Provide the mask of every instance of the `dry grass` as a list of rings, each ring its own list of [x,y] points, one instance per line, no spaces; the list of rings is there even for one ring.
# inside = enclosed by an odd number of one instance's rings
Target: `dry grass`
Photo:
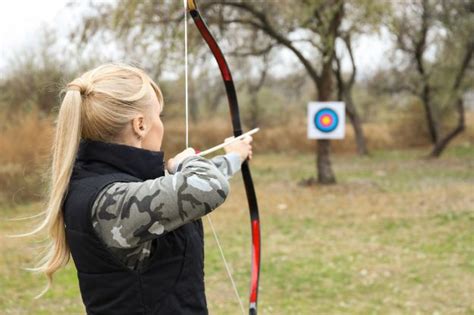
[[[17,114],[11,117],[7,121],[5,117],[2,117],[0,128],[0,203],[21,203],[24,201],[37,200],[41,198],[45,190],[45,174],[47,170],[47,166],[44,162],[48,160],[53,132],[52,127],[52,119],[48,117],[44,119],[36,110],[28,114]]]
[[[332,186],[300,187],[296,182],[314,173],[314,156],[301,154],[273,154],[257,155],[252,166],[260,207],[263,239],[260,296],[260,314],[474,314],[474,268],[473,232],[474,228],[474,147],[469,145],[453,147],[439,160],[426,160],[418,159],[426,149],[405,151],[378,151],[370,158],[362,158],[352,155],[338,155],[333,162],[340,183]],[[83,314],[83,309],[79,294],[74,267],[71,262],[66,269],[59,272],[53,290],[42,300],[33,302],[30,298],[42,288],[44,280],[32,276],[18,268],[32,265],[35,257],[33,250],[39,244],[22,240],[5,238],[3,234],[24,231],[30,223],[2,221],[0,247],[2,254],[0,262],[0,281],[3,293],[0,298],[0,308],[6,314]],[[219,234],[245,304],[248,292],[250,249],[248,212],[241,180],[239,176],[232,180],[231,194],[224,206],[213,212],[212,217]],[[208,302],[211,314],[238,314],[239,310],[214,242],[206,225],[206,275]],[[1,210],[4,217],[25,216],[37,211],[38,203]]]
[[[42,117],[36,110],[29,113],[20,113],[6,121],[5,117],[0,117],[0,131],[0,203],[14,204],[41,199],[46,190],[51,142],[53,134],[53,117]],[[406,118],[387,123],[370,123],[363,125],[370,150],[424,147],[428,144],[425,131],[420,124]],[[304,120],[290,119],[281,126],[263,128],[255,137],[254,148],[257,153],[271,152],[298,153],[313,153],[315,149],[315,142],[306,139],[306,126]],[[190,125],[190,145],[201,150],[218,144],[231,134],[231,128],[228,122],[216,118]],[[180,120],[165,121],[166,132],[163,145],[166,156],[170,157],[182,150],[185,144],[184,122]],[[336,153],[356,152],[353,129],[348,124],[345,140],[332,142],[332,150]],[[454,141],[453,145],[466,144],[474,144],[474,113],[468,112],[467,117],[467,130]]]

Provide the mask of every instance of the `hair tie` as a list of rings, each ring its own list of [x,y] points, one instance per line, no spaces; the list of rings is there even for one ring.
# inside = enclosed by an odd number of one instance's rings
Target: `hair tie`
[[[83,93],[83,89],[78,85],[73,83],[71,85],[71,83],[67,85],[69,91],[70,90],[74,90],[80,92],[81,94]]]

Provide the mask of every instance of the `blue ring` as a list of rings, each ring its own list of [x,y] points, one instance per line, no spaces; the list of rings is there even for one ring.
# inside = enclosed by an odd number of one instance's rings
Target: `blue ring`
[[[315,114],[313,122],[317,129],[321,131],[322,132],[328,133],[334,131],[337,127],[339,123],[339,118],[337,114],[333,109],[327,108],[322,108]],[[319,123],[321,115],[327,115],[331,116],[332,120],[332,123],[328,126],[324,126]]]

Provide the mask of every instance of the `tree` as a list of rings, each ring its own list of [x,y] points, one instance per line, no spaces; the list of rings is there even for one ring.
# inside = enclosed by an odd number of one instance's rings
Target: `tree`
[[[61,60],[55,50],[57,42],[56,34],[48,29],[44,29],[40,36],[40,41],[35,47],[28,47],[16,53],[8,62],[8,69],[0,82],[0,102],[6,105],[6,112],[13,113],[19,110],[29,110],[33,107],[37,107],[42,115],[47,115],[54,109],[58,101],[58,96],[61,86],[57,83],[63,80],[70,74],[65,64],[65,60]]]
[[[347,115],[351,121],[354,131],[357,146],[357,150],[360,155],[369,155],[360,117],[354,103],[352,95],[352,89],[354,85],[357,71],[357,69],[354,58],[350,35],[343,36],[343,41],[347,49],[351,62],[352,70],[348,80],[344,80],[341,65],[341,57],[336,54],[334,60],[334,72],[337,84],[337,96],[338,100],[344,101],[346,106],[346,111]]]
[[[468,85],[463,86],[463,80],[470,68],[472,73],[472,62],[474,50],[474,3],[467,1],[460,1],[456,3],[451,3],[446,0],[442,2],[440,18],[442,24],[449,32],[443,47],[444,53],[439,57],[449,61],[448,55],[451,55],[452,48],[457,47],[456,61],[454,63],[454,79],[450,89],[448,91],[447,107],[454,108],[458,115],[457,124],[436,142],[430,154],[431,157],[439,157],[444,150],[451,141],[453,139],[465,129],[465,114],[463,100],[464,91],[473,87]]]
[[[346,103],[346,113],[350,120],[353,127],[358,153],[362,155],[368,155],[368,150],[360,116],[351,93],[355,83],[357,72],[356,60],[354,59],[353,45],[358,36],[364,34],[377,32],[380,28],[381,22],[381,17],[385,9],[383,4],[379,2],[360,0],[345,1],[346,10],[347,14],[345,16],[344,22],[339,31],[338,37],[340,45],[336,47],[337,50],[334,59],[334,65],[333,69],[337,84],[337,98]],[[343,51],[345,51],[351,64],[351,70],[346,79],[342,70],[341,63],[342,63]]]
[[[332,64],[335,53],[335,43],[344,14],[344,4],[343,0],[325,1],[300,1],[297,6],[293,1],[268,2],[258,3],[243,1],[228,1],[216,0],[214,1],[207,1],[201,6],[204,11],[208,11],[217,5],[221,11],[214,15],[221,18],[220,23],[240,25],[239,31],[242,38],[238,43],[245,43],[236,48],[263,54],[278,46],[285,47],[291,51],[300,62],[313,82],[317,93],[317,100],[322,101],[327,101],[332,99],[334,93],[333,89]],[[326,184],[336,183],[336,179],[331,165],[330,154],[330,140],[317,140],[316,152],[317,179],[311,178],[306,182],[310,184],[317,183]],[[259,40],[255,40],[254,29],[260,34]],[[253,40],[245,38],[246,34],[252,34]],[[308,48],[314,49],[312,54],[306,54]],[[300,34],[300,38],[295,39],[296,34]],[[303,44],[303,48],[298,44]]]
[[[424,107],[427,124],[433,147],[430,157],[439,157],[449,142],[465,129],[464,107],[462,97],[464,88],[463,80],[471,63],[474,47],[472,34],[474,33],[474,5],[469,1],[462,0],[452,1],[417,0],[402,6],[395,3],[394,13],[389,23],[392,32],[395,36],[398,47],[409,59],[409,67],[413,64],[418,75],[416,81],[412,82],[410,89],[421,101]],[[447,108],[454,109],[459,116],[456,125],[451,131],[442,134],[442,111]],[[430,59],[428,55],[434,52],[438,56]]]

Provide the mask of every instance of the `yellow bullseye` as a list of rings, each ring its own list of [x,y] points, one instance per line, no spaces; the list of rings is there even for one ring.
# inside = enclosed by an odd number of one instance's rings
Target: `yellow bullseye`
[[[328,116],[324,116],[323,118],[322,116],[322,121],[323,125],[329,125],[331,122],[331,118]]]

